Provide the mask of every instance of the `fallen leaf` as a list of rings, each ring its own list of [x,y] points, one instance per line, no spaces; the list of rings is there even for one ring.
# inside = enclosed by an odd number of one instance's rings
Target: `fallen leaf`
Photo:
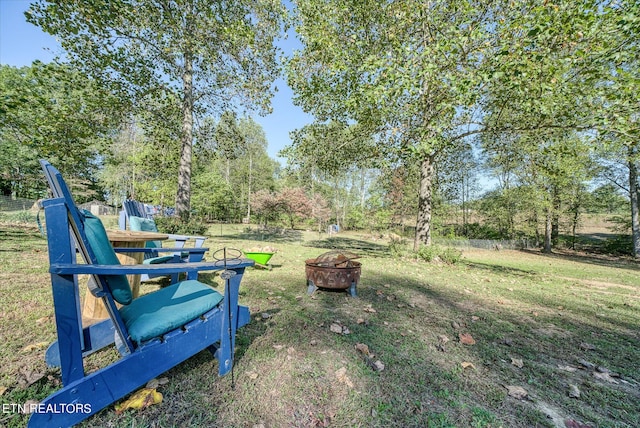
[[[449,338],[445,335],[440,335],[438,336],[439,342],[437,346],[436,344],[437,349],[441,352],[446,352],[445,346],[447,342],[448,344]]]
[[[1,396],[6,392],[8,388],[3,386],[4,387],[0,387],[0,396]]]
[[[366,312],[372,313],[376,313],[377,311],[370,306],[368,306],[363,309]]]
[[[506,386],[506,387],[508,391],[508,395],[514,398],[518,399],[522,399],[527,398],[528,394],[526,390],[523,388],[519,386]]]
[[[573,372],[577,371],[577,368],[570,366],[566,365],[558,365],[558,368],[561,370],[569,372]]]
[[[581,393],[579,389],[576,385],[572,384],[570,384],[569,387],[569,391],[568,393],[569,397],[574,398],[580,398]]]
[[[597,366],[595,370],[602,373],[606,373],[613,377],[619,377],[619,374],[613,372],[609,369],[603,366]]]
[[[376,371],[382,371],[385,369],[385,365],[379,360],[378,360],[373,363],[372,368]]]
[[[473,363],[469,362],[462,362],[461,365],[463,368],[464,369],[471,368],[475,369],[475,367]]]
[[[472,316],[471,318],[473,322],[475,322],[479,320],[480,318],[477,316]]]
[[[342,367],[335,372],[336,377],[340,383],[345,383],[348,387],[353,388],[353,384],[349,377],[346,374],[347,371],[345,367]]]
[[[49,342],[40,342],[32,344],[26,346],[22,348],[22,352],[32,352],[36,350],[43,349],[48,346]]]
[[[523,366],[523,360],[521,359],[517,359],[512,357],[511,360],[511,364],[519,368],[522,368]]]
[[[358,318],[357,320],[357,324],[364,324],[365,322],[366,321],[362,318]]]
[[[609,373],[607,373],[593,372],[593,376],[597,379],[609,382],[615,384],[619,384],[619,382],[613,378],[611,376]]]
[[[32,371],[25,367],[21,367],[19,371],[21,375],[18,381],[19,384],[26,387],[30,386],[41,379],[45,376],[45,374],[37,371]]]
[[[330,331],[338,334],[342,334],[343,332],[343,328],[340,324],[332,323],[330,327]]]
[[[580,348],[584,350],[594,350],[596,349],[595,345],[583,342],[583,343],[580,344]]]
[[[51,322],[51,316],[47,316],[40,318],[37,321],[36,319],[36,324],[42,324]]]
[[[159,387],[161,385],[167,384],[170,380],[166,377],[161,377],[163,378],[155,378],[151,380],[147,383],[145,387],[149,389],[155,389]]]
[[[129,399],[124,402],[115,406],[116,414],[120,414],[128,409],[143,409],[152,405],[161,403],[163,398],[162,394],[151,388],[144,388],[134,393]]]
[[[460,341],[462,344],[469,345],[474,345],[476,342],[473,338],[469,333],[460,333],[459,336]]]
[[[258,373],[252,371],[248,371],[250,372],[247,372],[247,376],[252,380],[254,380],[258,378]]]
[[[357,350],[367,356],[370,356],[370,351],[368,345],[361,343],[357,343],[355,346],[356,350]]]
[[[583,359],[579,359],[578,362],[580,364],[584,367],[588,369],[595,369],[596,367],[596,365],[590,362]]]

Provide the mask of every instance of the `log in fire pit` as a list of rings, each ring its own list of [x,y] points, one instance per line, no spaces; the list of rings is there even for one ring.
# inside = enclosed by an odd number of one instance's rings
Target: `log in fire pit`
[[[309,259],[305,261],[306,267],[305,267],[308,290],[308,294],[312,294],[319,288],[339,290],[346,290],[350,296],[356,297],[356,287],[359,281],[361,272],[361,263],[353,260],[360,257],[357,255],[347,251],[337,251],[333,250],[323,254],[314,259]]]

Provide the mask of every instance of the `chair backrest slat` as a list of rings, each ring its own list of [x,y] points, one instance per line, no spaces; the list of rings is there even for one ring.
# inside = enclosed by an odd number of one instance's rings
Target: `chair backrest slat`
[[[77,248],[85,263],[90,264],[98,264],[97,258],[90,244],[84,229],[84,221],[80,212],[77,207],[68,187],[61,174],[58,170],[45,160],[39,160],[48,182],[54,198],[64,198],[67,209],[69,230]],[[106,276],[100,275],[92,275],[93,282],[90,281],[90,286],[97,287],[92,291],[97,297],[101,297],[106,309],[110,316],[113,322],[120,339],[131,352],[135,347],[128,337],[124,323],[121,318],[108,284]],[[127,277],[123,276],[125,281]]]

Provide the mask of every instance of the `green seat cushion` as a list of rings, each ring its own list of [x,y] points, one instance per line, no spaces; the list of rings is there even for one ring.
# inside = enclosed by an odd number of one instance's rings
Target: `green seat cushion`
[[[222,295],[210,287],[196,280],[186,280],[135,299],[131,304],[120,308],[120,312],[132,340],[139,343],[160,336],[185,324],[218,305],[223,299]]]
[[[154,232],[158,232],[158,230],[154,220],[135,216],[130,216],[129,218],[130,230],[135,231]],[[160,248],[162,245],[160,241],[147,241],[145,245],[148,248]]]
[[[145,259],[142,264],[160,264],[167,263],[175,258],[171,255],[167,256],[162,256]]]
[[[88,211],[82,209],[81,214],[83,220],[85,233],[90,246],[96,258],[97,264],[112,265],[119,265],[121,264],[115,253],[111,244],[108,239],[106,231],[100,219],[96,217]],[[131,288],[126,276],[124,275],[105,275],[104,277],[107,284],[115,301],[121,304],[126,305],[130,303],[133,299]]]

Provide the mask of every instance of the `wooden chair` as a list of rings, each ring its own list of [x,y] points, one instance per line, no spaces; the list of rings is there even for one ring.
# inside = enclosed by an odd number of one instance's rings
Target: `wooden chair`
[[[181,251],[176,251],[169,255],[160,255],[160,253],[168,253],[167,249],[162,247],[162,242],[150,241],[146,243],[147,248],[151,248],[155,251],[150,251],[145,254],[145,263],[153,264],[168,263],[176,263],[181,261],[190,262],[199,262],[203,260],[204,253],[193,249],[207,249],[203,247],[206,237],[202,236],[197,236],[173,234],[168,234],[168,241],[173,241],[175,249],[181,249]],[[133,200],[125,200],[119,215],[119,226],[121,230],[143,231],[152,232],[158,232],[153,216],[146,208],[143,203]],[[143,282],[155,277],[154,275],[142,274],[139,279]],[[178,280],[174,274],[173,281]]]
[[[63,388],[43,400],[29,419],[29,427],[74,425],[142,386],[152,379],[204,349],[208,349],[219,362],[219,376],[228,373],[233,365],[236,330],[250,321],[248,307],[238,305],[239,287],[245,268],[254,264],[248,259],[224,259],[213,262],[152,265],[120,265],[100,220],[89,213],[78,210],[60,173],[46,161],[40,161],[54,196],[42,202],[45,212],[54,309],[58,339],[46,352],[47,363],[60,365]],[[225,281],[224,295],[198,280],[183,281],[134,299],[125,275],[152,272],[166,275],[175,272],[196,272],[201,270],[219,270]],[[82,327],[78,275],[92,275],[88,292],[103,300],[110,318],[88,327]],[[85,374],[83,358],[115,341],[122,356],[119,360],[97,371]],[[77,261],[80,256],[85,264]]]

